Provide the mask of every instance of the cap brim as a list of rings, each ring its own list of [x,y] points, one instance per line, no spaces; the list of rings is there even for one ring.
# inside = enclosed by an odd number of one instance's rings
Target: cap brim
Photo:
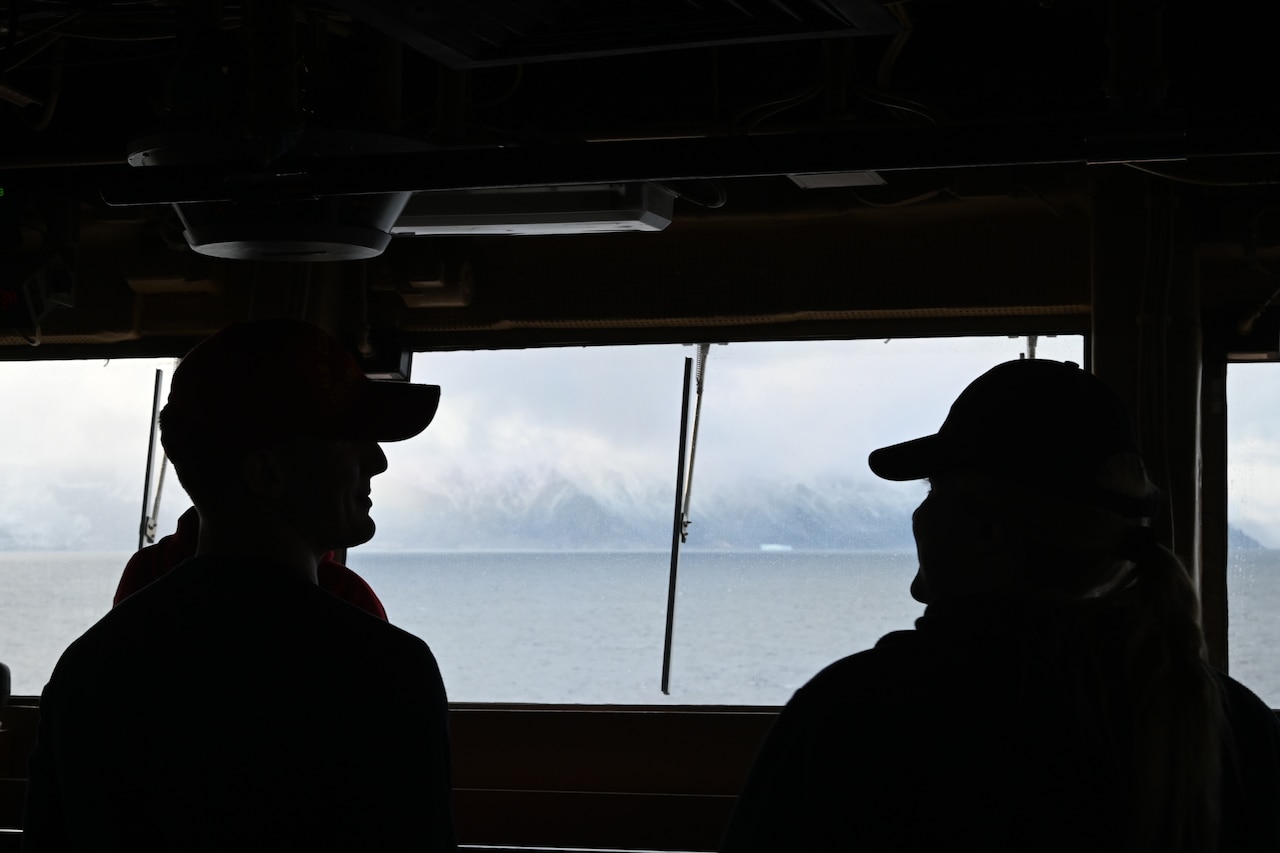
[[[440,386],[388,381],[370,381],[360,405],[349,421],[350,437],[383,442],[400,441],[421,433],[432,421],[438,408],[441,390]]]
[[[868,463],[873,473],[885,480],[902,481],[923,479],[931,476],[939,470],[942,456],[941,449],[941,442],[938,435],[932,435],[878,449],[869,454]]]

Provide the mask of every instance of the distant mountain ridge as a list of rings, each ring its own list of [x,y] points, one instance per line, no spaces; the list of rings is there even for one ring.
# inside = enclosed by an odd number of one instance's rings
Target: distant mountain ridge
[[[1268,550],[1260,542],[1249,535],[1239,528],[1229,525],[1228,528],[1228,548],[1231,550]]]
[[[480,483],[461,476],[442,478],[448,485],[416,486],[398,481],[394,500],[383,497],[375,480],[374,515],[380,526],[372,547],[382,550],[664,550],[670,546],[674,496],[669,487],[640,485],[608,472],[595,472],[590,481],[551,470],[488,477]],[[686,548],[710,550],[757,550],[764,544],[788,546],[796,550],[914,551],[910,517],[919,498],[882,488],[878,483],[835,479],[809,483],[743,481],[734,488],[705,488],[694,492]],[[129,550],[136,542],[139,507],[135,499],[83,484],[68,486],[50,485],[39,501],[39,512],[26,525],[0,519],[0,550]],[[1234,549],[1262,550],[1264,546],[1234,526],[1229,528],[1229,546]],[[162,512],[160,535],[172,531],[177,512]]]
[[[409,502],[420,530],[410,538],[399,531],[409,529],[404,506],[374,507],[381,526],[377,546],[391,549],[427,548],[453,550],[520,549],[566,549],[647,550],[668,548],[672,536],[673,494],[596,495],[556,473],[537,483],[490,484],[486,489],[452,491],[420,489]],[[845,482],[810,485],[761,484],[756,487],[694,495],[687,547],[705,549],[757,549],[763,543],[782,543],[801,550],[913,550],[909,516],[913,507]]]

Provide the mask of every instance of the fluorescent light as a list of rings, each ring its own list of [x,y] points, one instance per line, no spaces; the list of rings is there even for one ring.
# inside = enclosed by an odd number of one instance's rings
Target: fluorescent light
[[[573,234],[630,231],[660,231],[671,223],[674,193],[656,184],[604,184],[598,185],[542,187],[416,193],[409,201],[391,229],[392,235],[461,234]]]
[[[886,184],[886,180],[875,171],[847,171],[842,172],[798,173],[787,175],[790,179],[800,187],[805,189],[858,186],[878,186]]]

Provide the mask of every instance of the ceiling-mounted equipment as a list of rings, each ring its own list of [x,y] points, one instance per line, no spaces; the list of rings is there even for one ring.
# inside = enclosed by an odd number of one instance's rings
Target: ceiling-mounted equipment
[[[127,162],[136,167],[171,165],[206,166],[219,171],[233,201],[176,202],[173,206],[181,220],[188,245],[198,253],[218,258],[279,261],[330,261],[367,259],[380,255],[391,240],[391,228],[412,193],[402,192],[316,197],[305,184],[290,180],[294,176],[304,176],[309,165],[346,156],[424,151],[431,147],[420,141],[379,134],[309,129],[291,137],[193,133],[171,134],[133,142]]]
[[[500,234],[504,235],[573,234],[637,231],[660,231],[670,224],[675,193],[655,183],[634,183],[424,192],[412,196],[391,228],[391,233],[399,235],[456,234]]]

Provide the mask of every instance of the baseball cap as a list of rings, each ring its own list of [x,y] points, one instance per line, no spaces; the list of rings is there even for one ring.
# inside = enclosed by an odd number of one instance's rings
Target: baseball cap
[[[959,470],[974,471],[1052,491],[1063,497],[1075,498],[1133,519],[1152,516],[1159,499],[1156,492],[1138,498],[1103,488],[1097,478],[1109,461],[1121,454],[1140,454],[1131,415],[1121,398],[1104,382],[1073,364],[1048,360],[1026,359],[999,364],[972,382],[954,402],[938,433],[874,450],[867,460],[873,472],[886,480],[917,480]]]
[[[234,323],[201,342],[184,357],[174,373],[166,406],[160,416],[162,442],[168,456],[178,464],[194,455],[260,449],[294,436],[398,442],[418,434],[432,421],[439,402],[440,386],[371,380],[362,372],[354,357],[335,339],[315,326],[298,320],[274,319]]]

